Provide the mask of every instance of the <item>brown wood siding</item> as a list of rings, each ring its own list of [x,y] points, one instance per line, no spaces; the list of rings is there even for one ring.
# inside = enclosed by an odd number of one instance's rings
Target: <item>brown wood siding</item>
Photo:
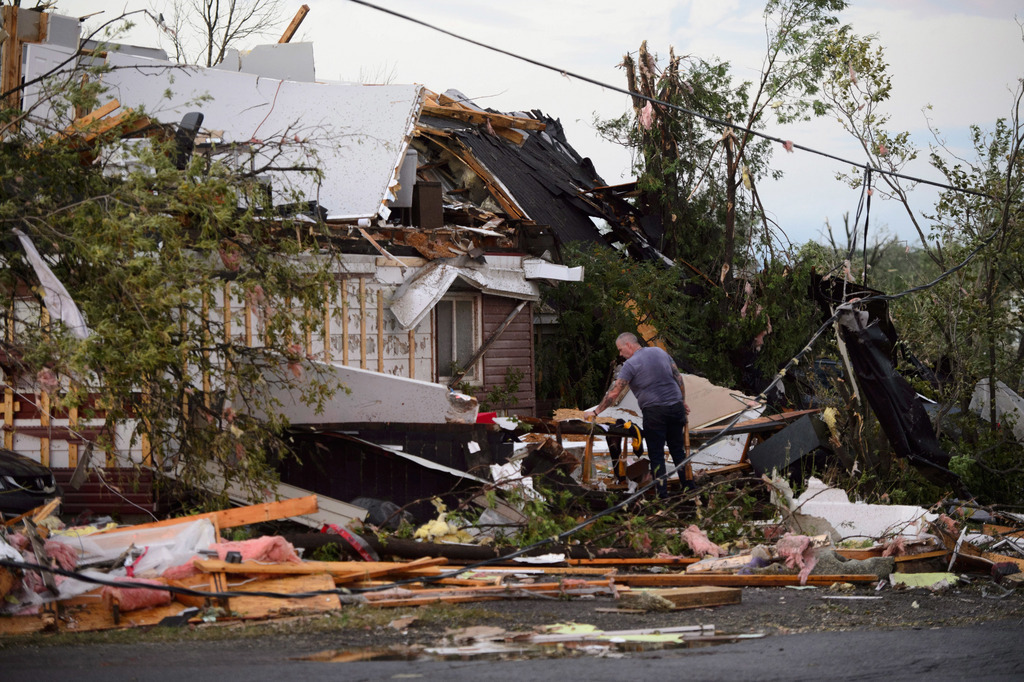
[[[528,303],[491,346],[483,358],[483,387],[477,395],[482,398],[492,389],[503,385],[508,368],[515,367],[524,373],[516,396],[520,402],[509,410],[513,413],[534,416],[536,406],[535,383],[533,319],[533,303]],[[484,295],[482,299],[483,341],[487,340],[520,302],[514,299]]]

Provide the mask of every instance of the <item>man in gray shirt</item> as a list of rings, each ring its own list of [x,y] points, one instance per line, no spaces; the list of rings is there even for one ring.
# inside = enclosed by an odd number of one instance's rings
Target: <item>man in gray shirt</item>
[[[686,404],[683,378],[672,358],[660,347],[641,347],[636,336],[628,332],[619,335],[616,340],[617,348],[626,361],[621,368],[614,383],[597,407],[584,413],[586,417],[593,418],[617,400],[627,387],[634,392],[643,415],[643,433],[659,497],[667,497],[666,472],[664,450],[666,441],[682,485],[686,485],[683,463],[685,459],[684,429],[690,408]]]

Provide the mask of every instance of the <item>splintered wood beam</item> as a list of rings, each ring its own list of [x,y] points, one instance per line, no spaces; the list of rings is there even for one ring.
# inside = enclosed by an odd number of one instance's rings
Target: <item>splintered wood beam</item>
[[[437,98],[437,105],[448,109],[455,108],[484,116],[496,126],[515,128],[540,131],[546,130],[546,124],[538,120],[526,117],[517,117],[472,109],[463,102],[457,101],[441,93]]]
[[[21,79],[21,72],[22,42],[18,37],[18,6],[10,5],[0,8],[3,27],[8,36],[0,45],[0,52],[2,56],[0,60],[0,92],[9,93],[6,104],[10,109],[20,109],[20,94],[17,88]]]
[[[367,593],[365,607],[401,607],[422,605],[439,602],[457,603],[461,602],[482,601],[520,597],[534,594],[550,596],[570,596],[574,594],[592,594],[596,592],[607,593],[614,591],[614,580],[580,581],[569,586],[564,583],[548,583],[522,584],[456,589],[442,589],[404,590],[398,595],[385,592]]]
[[[568,559],[567,563],[571,566],[647,566],[686,565],[699,562],[697,558],[674,557],[665,559],[657,558],[635,558],[631,559],[619,558]]]
[[[227,528],[311,514],[320,510],[316,494],[277,502],[266,503],[182,517],[178,517],[155,522],[130,526],[131,530],[139,530],[180,524],[206,518],[211,520],[217,528]],[[115,528],[115,529],[100,531],[94,535],[119,531],[127,528]]]
[[[705,586],[694,586],[677,588],[641,590],[626,593],[622,596],[621,603],[624,608],[629,608],[630,604],[642,599],[644,593],[652,594],[670,601],[678,609],[698,608],[734,604],[741,604],[742,590],[735,587]]]
[[[304,4],[299,9],[286,29],[283,35],[279,40],[279,44],[284,43],[289,43],[292,38],[297,31],[306,16],[310,10],[309,6]]]
[[[3,523],[4,527],[11,527],[25,519],[30,519],[37,524],[55,511],[61,502],[61,497],[56,497],[45,504],[32,509]]]
[[[489,122],[493,128],[508,128],[539,131],[546,130],[546,124],[535,119],[521,118],[463,108],[458,108],[450,106],[438,106],[427,103],[423,105],[423,113],[443,118],[450,118],[478,125],[482,125]]]
[[[66,128],[61,135],[65,137],[76,134],[87,128],[100,119],[120,108],[120,101],[113,99],[87,114],[77,119]]]

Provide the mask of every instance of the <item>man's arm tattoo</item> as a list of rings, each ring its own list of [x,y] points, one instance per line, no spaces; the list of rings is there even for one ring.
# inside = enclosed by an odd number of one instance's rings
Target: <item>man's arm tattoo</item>
[[[620,394],[628,386],[628,382],[621,379],[616,379],[613,385],[608,391],[600,403],[594,411],[597,413],[601,412],[614,402]]]

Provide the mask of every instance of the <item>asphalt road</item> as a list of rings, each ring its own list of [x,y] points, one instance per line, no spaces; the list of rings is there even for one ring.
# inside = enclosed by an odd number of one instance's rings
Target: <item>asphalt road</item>
[[[247,680],[385,680],[414,679],[480,682],[522,680],[582,680],[586,682],[640,680],[818,680],[1020,680],[1024,679],[1024,620],[1003,620],[969,627],[878,631],[825,632],[781,635],[710,647],[629,654],[626,658],[579,657],[505,661],[390,661],[330,663],[301,660],[308,655],[331,648],[330,638],[305,642],[300,648],[269,637],[197,642],[46,646],[0,650],[0,681],[13,682],[128,680],[190,682]]]

